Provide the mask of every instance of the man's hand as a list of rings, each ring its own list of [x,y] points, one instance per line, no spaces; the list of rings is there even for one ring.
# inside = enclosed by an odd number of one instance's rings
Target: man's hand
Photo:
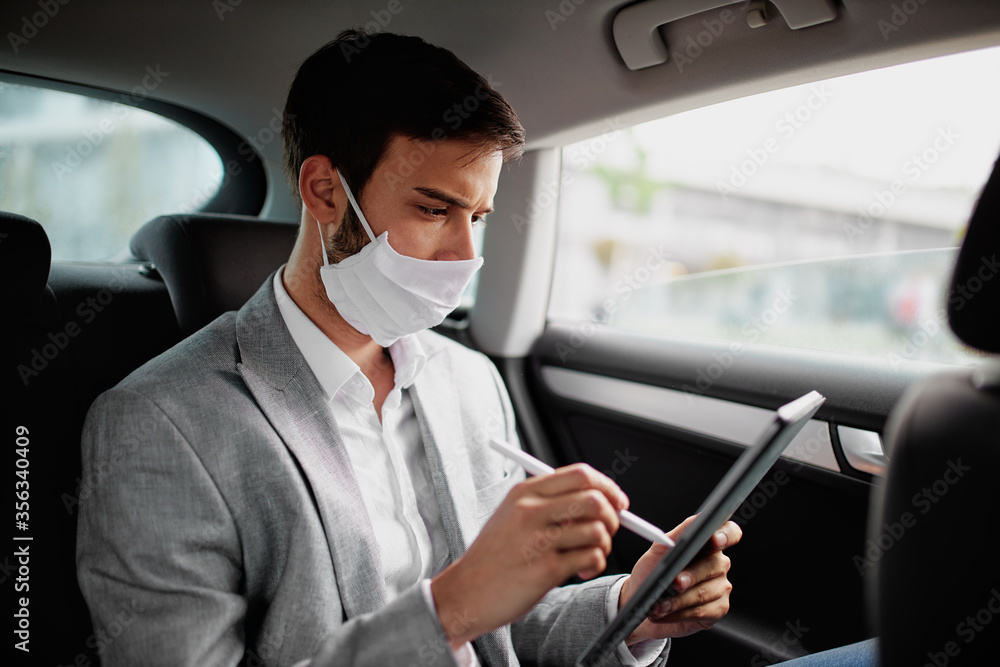
[[[466,553],[432,580],[431,587],[440,620],[450,644],[456,648],[480,635],[518,619],[533,607],[547,592],[574,574],[588,580],[603,571],[619,522],[617,512],[628,507],[628,499],[615,483],[586,464],[576,464],[557,469],[553,475],[533,477],[515,486],[486,524]]]
[[[727,577],[731,560],[721,551],[738,543],[743,535],[738,525],[730,520],[712,538],[708,554],[692,564],[675,579],[674,584],[677,594],[668,602],[656,604],[649,615],[627,640],[627,645],[643,640],[686,636],[711,627],[728,612],[732,586]],[[630,577],[622,586],[619,598],[619,609],[624,606],[655,566],[669,550],[665,545],[654,544],[637,562]],[[696,517],[691,516],[667,534],[676,541]]]

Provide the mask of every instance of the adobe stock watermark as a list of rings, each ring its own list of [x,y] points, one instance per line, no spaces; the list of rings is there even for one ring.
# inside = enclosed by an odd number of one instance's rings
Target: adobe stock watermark
[[[938,128],[931,144],[918,153],[914,153],[901,166],[901,177],[891,181],[886,189],[874,191],[868,204],[858,209],[858,215],[855,224],[843,223],[842,228],[849,242],[853,243],[871,227],[875,221],[880,220],[887,212],[909,189],[915,183],[961,138],[950,125],[946,128]]]
[[[747,159],[731,167],[729,177],[726,181],[720,180],[716,183],[717,190],[724,200],[744,187],[770,160],[772,156],[779,152],[784,142],[790,141],[814,117],[815,113],[822,109],[835,94],[827,88],[827,82],[810,86],[808,96],[800,105],[785,113],[774,122],[774,129],[778,136],[768,137],[757,147],[747,149]]]
[[[99,655],[104,655],[114,643],[135,621],[147,608],[136,599],[131,599],[127,602],[119,602],[116,611],[102,627],[98,627],[84,642],[87,647],[94,650]],[[72,665],[87,665],[91,664],[87,653],[79,653],[73,661]]]
[[[418,660],[406,663],[406,667],[420,667],[440,664],[444,656],[449,656],[449,661],[453,653],[448,643],[437,636],[425,637],[415,652]],[[446,631],[446,636],[455,637],[463,635],[480,619],[466,609],[459,612],[453,612],[448,619],[440,619],[442,629]]]
[[[899,31],[910,19],[914,15],[918,12],[922,5],[926,4],[928,0],[904,0],[900,3],[894,3],[890,6],[891,11],[887,19],[879,19],[876,24],[879,29],[884,41],[888,41],[892,34]]]
[[[558,201],[558,194],[561,186],[573,183],[575,179],[572,171],[563,169],[558,179],[547,180],[542,184],[541,191],[531,197],[524,200],[525,205],[521,212],[511,213],[510,220],[519,234],[529,225],[531,220],[537,218],[543,210],[547,209]],[[586,171],[598,157],[605,153],[612,144],[620,138],[624,131],[620,118],[616,117],[603,122],[602,133],[592,138],[581,145],[575,146],[567,160],[580,172]]]
[[[771,304],[758,315],[747,320],[739,330],[744,341],[734,341],[730,343],[728,350],[711,354],[714,360],[705,367],[698,369],[694,385],[684,384],[681,388],[687,395],[688,402],[693,403],[693,394],[702,395],[746,352],[745,342],[754,343],[785,314],[799,298],[790,288],[777,290]]]
[[[577,10],[575,9],[586,2],[585,0],[562,0],[552,9],[546,9],[544,16],[553,32],[557,30],[559,24],[564,22]]]
[[[624,130],[620,117],[616,117],[605,121],[602,126],[603,132],[581,144],[573,147],[569,160],[579,171],[585,171],[600,156],[607,151],[608,147],[620,138]]]
[[[521,554],[527,565],[531,566],[560,539],[566,526],[572,524],[573,520],[584,514],[584,507],[578,503],[572,503],[566,512],[552,515],[551,519],[554,523],[548,525],[544,530],[536,529],[533,536],[532,543],[521,545]]]
[[[924,319],[917,330],[913,331],[895,351],[886,354],[886,359],[893,371],[904,363],[917,359],[921,350],[937,337],[940,332],[946,329],[947,316],[942,308],[934,317]],[[1000,265],[995,254],[989,257],[982,255],[977,271],[963,282],[953,286],[947,294],[947,302],[956,312],[962,310],[1000,271]]]
[[[55,358],[59,356],[70,344],[72,340],[83,331],[83,327],[74,319],[69,319],[60,328],[48,332],[46,336],[47,341],[31,349],[16,369],[22,382],[26,386],[43,372]],[[112,302],[115,296],[125,288],[124,278],[126,269],[115,269],[109,284],[78,303],[74,311],[82,321],[83,325],[90,325]]]
[[[755,518],[759,512],[779,494],[780,490],[786,486],[792,479],[791,475],[783,469],[774,469],[761,481],[733,515],[733,518],[742,528]],[[800,444],[796,442],[790,446],[790,450],[782,456],[782,460],[790,464],[792,473],[796,473],[804,467],[806,461],[814,460],[816,455],[823,449],[828,447],[828,443],[822,440],[814,434]],[[799,458],[793,459],[789,458],[792,446]]]
[[[171,74],[161,70],[161,65],[145,67],[146,73],[140,84],[132,88],[128,94],[122,95],[112,101],[118,103],[112,109],[111,115],[100,120],[97,126],[83,131],[83,139],[75,144],[66,147],[66,158],[62,161],[54,161],[51,166],[59,182],[60,182],[83,162],[108,136],[112,134],[135,109],[134,104],[145,98]]]
[[[61,493],[60,499],[68,515],[76,513],[81,502],[85,502],[108,481],[114,479],[114,473],[119,471],[125,461],[148,443],[158,427],[157,422],[148,414],[141,418],[128,421],[125,429],[118,434],[114,447],[110,448],[107,456],[89,466],[84,476],[78,476],[75,480],[76,485],[73,491]]]
[[[946,496],[950,489],[961,480],[973,469],[969,466],[963,465],[960,458],[948,461],[940,477],[932,483],[922,488],[911,497],[911,505],[916,512],[904,511],[895,522],[883,522],[882,531],[877,538],[867,540],[864,555],[854,555],[852,561],[862,577],[874,568],[884,555],[894,547],[905,537],[907,530],[915,526],[920,516],[928,514],[941,499]]]
[[[373,19],[360,26],[369,33],[375,33],[385,30],[392,21],[394,17],[402,12],[404,8],[402,0],[389,0],[383,9],[371,10],[369,13]],[[243,4],[243,0],[212,0],[212,6],[220,22],[224,22],[227,14],[235,11],[237,7]],[[341,51],[348,63],[356,55],[370,43],[367,39],[359,40],[358,45],[342,44]]]
[[[284,644],[285,636],[284,632],[273,632],[269,634],[261,636],[259,640],[255,642],[253,647],[245,647],[246,654],[242,663],[247,667],[264,667],[278,663],[281,649]]]
[[[966,646],[972,643],[993,621],[996,616],[1000,614],[1000,591],[994,587],[989,592],[989,597],[981,608],[973,614],[968,615],[956,625],[954,634],[963,641]],[[924,663],[924,667],[946,667],[956,657],[961,654],[963,646],[956,641],[952,640],[945,643],[941,651],[927,651],[928,662]]]
[[[789,659],[789,648],[802,648],[801,639],[809,632],[810,628],[804,625],[800,618],[793,621],[786,621],[782,633],[770,642],[751,658],[750,663],[751,667],[765,667],[775,662]]]
[[[365,23],[362,27],[368,34],[375,34],[385,30],[397,15],[405,9],[401,0],[389,0],[383,9],[371,10],[372,20]],[[340,50],[346,62],[350,63],[353,58],[358,55],[369,45],[371,40],[368,36],[363,36],[354,43],[344,42],[340,44]],[[406,0],[411,3],[414,0]]]
[[[212,0],[212,7],[215,11],[220,22],[224,22],[227,14],[232,12],[243,3],[243,0]]]
[[[430,156],[436,151],[439,145],[449,137],[449,132],[458,131],[462,126],[489,96],[489,91],[498,89],[503,82],[494,81],[492,73],[486,75],[486,86],[478,85],[473,92],[460,101],[444,109],[441,116],[442,124],[431,131],[429,139],[413,142],[414,148],[399,161],[395,170],[386,170],[383,177],[387,185],[393,188],[403,185],[405,179]]]
[[[920,324],[918,329],[908,336],[904,342],[895,351],[886,353],[886,359],[890,367],[895,370],[906,361],[911,361],[916,359],[923,348],[940,333],[944,316],[940,314],[936,317],[924,319]]]
[[[269,121],[237,146],[237,153],[243,157],[242,162],[234,158],[227,160],[223,166],[221,181],[217,181],[213,177],[192,188],[191,195],[186,203],[180,206],[177,210],[186,211],[197,210],[231,182],[232,178],[241,174],[244,168],[244,163],[249,164],[258,159],[258,154],[262,154],[267,146],[280,139],[283,123],[286,117],[290,119],[293,115],[286,115],[276,108],[272,108],[272,114]]]
[[[617,481],[617,479],[627,473],[634,463],[638,462],[640,458],[630,454],[628,448],[624,448],[624,450],[618,449],[614,452],[614,457],[607,469],[601,470],[602,473],[613,481]]]
[[[772,500],[778,495],[779,491],[791,481],[790,475],[781,469],[770,472],[767,478],[758,484],[756,488],[741,505],[739,509],[732,517],[742,527],[748,523]],[[802,464],[798,463],[800,469]]]
[[[531,220],[536,219],[544,210],[557,203],[560,186],[571,184],[574,180],[573,173],[567,170],[562,170],[559,178],[546,180],[542,184],[539,192],[530,198],[524,198],[525,205],[521,212],[512,213],[510,217],[511,222],[520,235],[529,224]]]
[[[486,419],[480,426],[476,428],[472,435],[472,440],[478,444],[488,446],[491,439],[495,437],[501,440],[506,439],[506,420],[504,416],[498,412],[491,409],[488,413]]]
[[[629,300],[635,292],[641,289],[664,266],[668,263],[669,254],[664,246],[648,247],[646,260],[631,271],[627,273],[613,285],[614,296],[607,298],[602,302],[601,307],[605,319],[609,318],[616,312],[621,304]],[[587,321],[576,326],[567,343],[560,341],[556,343],[555,350],[564,364],[568,357],[580,349],[595,332],[598,326],[594,323]]]
[[[681,51],[671,51],[670,58],[679,72],[683,74],[684,68],[694,63],[722,34],[728,26],[735,22],[737,16],[731,9],[723,9],[715,19],[706,19],[701,22],[705,29],[693,36],[689,35]]]
[[[979,268],[974,276],[970,276],[964,283],[955,286],[948,292],[948,304],[957,312],[961,311],[983,288],[991,280],[1000,272],[1000,264],[995,253],[991,257],[981,256]]]
[[[70,0],[38,0],[36,6],[40,9],[31,14],[22,16],[19,32],[8,31],[7,37],[11,47],[15,54],[32,39],[55,18],[63,6],[69,4]]]

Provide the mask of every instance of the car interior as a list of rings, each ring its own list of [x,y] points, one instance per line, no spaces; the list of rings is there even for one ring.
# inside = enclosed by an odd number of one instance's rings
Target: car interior
[[[300,221],[281,167],[280,109],[297,66],[347,27],[415,35],[455,52],[512,103],[528,134],[525,156],[505,166],[480,247],[485,260],[472,295],[436,330],[488,355],[499,369],[515,408],[522,448],[555,467],[581,460],[610,475],[629,495],[633,512],[661,527],[673,527],[693,513],[777,407],[815,389],[827,399],[808,427],[735,516],[745,536],[731,551],[732,608],[714,628],[673,642],[669,665],[766,665],[878,636],[884,665],[993,665],[1000,642],[1000,583],[990,526],[1000,500],[994,479],[1000,442],[1000,264],[1000,142],[960,126],[955,150],[934,134],[953,121],[938,117],[916,138],[907,118],[898,117],[864,146],[875,157],[896,143],[935,147],[955,164],[972,144],[990,159],[975,162],[966,207],[951,215],[953,227],[921,245],[872,246],[861,255],[942,265],[934,280],[918,282],[941,317],[899,321],[883,350],[867,354],[768,339],[787,307],[816,331],[836,328],[807,322],[820,301],[831,303],[839,322],[872,307],[865,297],[889,269],[865,273],[857,262],[822,271],[829,241],[817,233],[810,254],[759,262],[779,269],[741,293],[742,265],[715,263],[701,274],[671,246],[662,261],[649,254],[655,238],[704,240],[715,227],[690,222],[672,237],[656,235],[684,205],[708,219],[719,201],[744,203],[726,218],[726,229],[762,229],[752,243],[733,231],[728,242],[769,249],[784,244],[789,223],[816,230],[826,218],[792,202],[812,195],[795,176],[763,161],[792,154],[810,127],[797,110],[825,114],[821,82],[1000,48],[1000,3],[984,0],[868,2],[860,0],[526,0],[287,2],[164,0],[142,3],[17,0],[0,6],[0,272],[5,298],[3,412],[9,464],[24,494],[0,568],[15,615],[30,600],[30,653],[14,650],[18,665],[100,665],[100,648],[116,636],[93,629],[75,574],[76,510],[89,491],[80,481],[80,433],[90,403],[138,367],[248,299],[289,256]],[[15,109],[13,94],[29,88],[68,94],[153,113],[202,138],[217,156],[218,171],[206,196],[193,199],[189,190],[143,218],[82,223],[95,188],[106,188],[112,205],[143,193],[114,194],[132,171],[150,170],[155,188],[195,167],[175,160],[165,141],[116,163],[78,189],[74,182],[126,128],[80,123],[39,142],[50,117]],[[703,168],[685,161],[680,139],[642,146],[644,123],[703,114],[706,133],[688,138],[698,154],[741,135],[740,163],[715,165],[718,175],[677,196],[665,185],[649,196],[655,220],[638,224],[649,178],[614,162],[626,146],[669,173]],[[866,244],[891,220],[932,215],[917,190],[938,173],[932,165],[873,220],[845,207]],[[789,90],[808,91],[783,127],[785,107],[763,104],[781,138],[773,144],[750,112],[714,126],[711,114],[724,105]],[[723,329],[689,330],[681,308],[717,308],[711,290],[738,302]],[[607,573],[627,571],[648,545],[623,530],[615,538]],[[935,99],[948,94],[911,77],[878,95]],[[847,199],[845,181],[821,164],[816,197]],[[1000,90],[1000,67],[962,72],[974,92]],[[587,198],[595,183],[607,183],[615,203],[596,209]],[[763,179],[734,164],[771,172],[781,195],[761,195]],[[573,229],[596,231],[577,263]],[[956,358],[925,357],[953,333]],[[88,255],[77,248],[114,232],[106,252]],[[861,117],[878,116],[883,96],[858,101]],[[779,299],[786,283],[805,296],[811,284],[828,296]],[[1000,115],[970,103],[968,109],[1000,131]],[[74,153],[85,167],[59,175]],[[51,203],[63,189],[73,195],[63,209]],[[601,271],[610,276],[607,287],[590,288]],[[30,572],[16,556],[30,544]],[[910,224],[913,239],[934,225]]]

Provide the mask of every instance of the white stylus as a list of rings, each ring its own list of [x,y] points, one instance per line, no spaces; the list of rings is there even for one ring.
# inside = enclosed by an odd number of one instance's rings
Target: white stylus
[[[555,469],[520,449],[513,446],[496,438],[492,438],[490,444],[493,449],[518,463],[529,473],[536,476],[552,474]],[[634,533],[651,541],[671,547],[675,547],[675,542],[657,527],[627,510],[619,511],[620,524]]]

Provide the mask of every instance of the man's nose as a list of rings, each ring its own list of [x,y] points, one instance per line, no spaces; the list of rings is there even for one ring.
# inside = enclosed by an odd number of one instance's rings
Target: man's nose
[[[473,238],[473,232],[471,219],[456,224],[455,228],[449,236],[445,245],[434,259],[449,261],[473,259],[476,255],[476,250]]]

